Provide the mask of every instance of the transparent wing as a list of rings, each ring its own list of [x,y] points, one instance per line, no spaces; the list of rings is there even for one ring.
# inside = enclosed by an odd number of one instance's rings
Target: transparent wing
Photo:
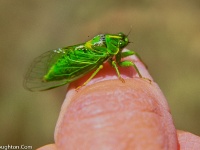
[[[41,91],[46,90],[60,86],[65,84],[68,83],[66,79],[61,80],[49,81],[47,82],[43,80],[44,74],[45,76],[51,66],[63,55],[65,54],[63,52],[62,54],[62,49],[57,49],[59,50],[52,50],[45,53],[36,58],[31,65],[26,74],[24,80],[24,87],[29,90],[32,91]],[[66,52],[66,49],[65,50]]]

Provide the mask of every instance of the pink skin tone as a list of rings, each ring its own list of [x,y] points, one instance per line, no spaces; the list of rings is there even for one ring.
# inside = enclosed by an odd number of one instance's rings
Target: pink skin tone
[[[151,81],[139,78],[133,67],[123,68],[119,68],[121,75],[125,80],[125,84],[118,80],[114,68],[110,67],[108,63],[104,63],[104,68],[85,86],[80,88],[77,93],[74,89],[85,82],[91,74],[91,73],[85,76],[79,80],[72,83],[70,86],[63,104],[61,110],[55,130],[55,144],[50,144],[37,149],[40,150],[74,150],[78,149],[89,150],[101,150],[105,149],[112,150],[127,150],[140,149],[144,150],[171,149],[169,150],[182,149],[186,150],[197,149],[200,147],[200,137],[184,131],[177,131],[174,126],[171,114],[166,100],[158,86],[153,80],[144,66],[134,55],[125,59],[131,60],[135,63],[143,77],[150,79]]]

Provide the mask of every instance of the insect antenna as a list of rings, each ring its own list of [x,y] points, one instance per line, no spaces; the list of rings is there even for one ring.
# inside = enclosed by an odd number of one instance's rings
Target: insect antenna
[[[127,35],[127,38],[129,36],[132,30],[132,24],[131,27]]]
[[[127,38],[129,36],[132,30],[132,24],[131,27],[127,35]],[[128,43],[132,43],[134,42],[128,41]]]

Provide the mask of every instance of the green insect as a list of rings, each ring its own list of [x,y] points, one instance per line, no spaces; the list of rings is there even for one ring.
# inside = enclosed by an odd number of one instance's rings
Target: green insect
[[[122,33],[117,34],[100,34],[96,36],[90,40],[84,43],[49,51],[36,58],[30,67],[25,77],[24,83],[24,87],[31,91],[41,91],[50,89],[67,84],[76,80],[80,78],[90,71],[95,70],[88,80],[82,85],[77,88],[78,90],[82,86],[86,85],[103,67],[103,62],[107,61],[113,66],[116,71],[118,78],[123,82],[125,81],[121,76],[117,66],[126,67],[133,66],[138,74],[140,78],[143,78],[137,67],[132,61],[126,60],[121,62],[121,58],[123,58],[132,55],[136,55],[140,58],[136,52],[132,51],[128,51],[122,52],[123,48],[128,45],[129,41],[127,36]]]

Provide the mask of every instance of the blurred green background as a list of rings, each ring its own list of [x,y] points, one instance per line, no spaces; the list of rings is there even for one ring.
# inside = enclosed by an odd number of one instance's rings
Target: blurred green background
[[[132,27],[132,31],[128,38],[134,43],[127,47],[139,53],[148,66],[151,74],[159,85],[167,99],[169,103],[176,128],[194,133],[200,135],[200,0],[171,0],[167,1],[151,0],[142,0],[138,1],[134,0],[119,1],[113,0],[87,0],[83,1],[79,0],[62,0],[58,1],[46,0],[15,0],[5,0],[0,2],[0,69],[1,67],[0,79],[0,145],[19,145],[23,144],[27,145],[31,145],[35,148],[49,143],[53,143],[53,138],[54,130],[59,113],[66,91],[66,86],[45,92],[30,92],[25,90],[22,85],[24,75],[29,65],[35,57],[48,50],[71,45],[81,43],[100,33],[116,33],[120,32],[128,33]]]

